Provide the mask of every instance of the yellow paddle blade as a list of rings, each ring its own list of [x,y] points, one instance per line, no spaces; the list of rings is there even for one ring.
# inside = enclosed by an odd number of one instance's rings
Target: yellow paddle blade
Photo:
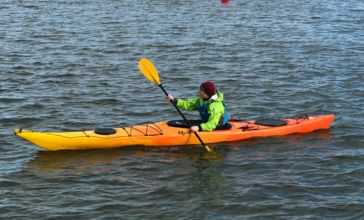
[[[146,58],[141,58],[138,64],[139,69],[144,76],[150,81],[158,85],[162,84],[160,82],[160,81],[158,73],[154,65],[151,61]]]
[[[210,147],[206,145],[204,146],[203,146],[205,150],[200,156],[200,159],[205,160],[209,160],[209,161],[223,158],[223,156],[219,153],[215,151]]]
[[[211,148],[209,146],[205,145],[203,146],[207,153],[208,152],[212,152]]]

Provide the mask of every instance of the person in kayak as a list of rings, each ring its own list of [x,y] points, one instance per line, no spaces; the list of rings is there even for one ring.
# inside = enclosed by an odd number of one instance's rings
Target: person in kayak
[[[205,81],[200,86],[199,97],[196,97],[185,100],[179,98],[175,98],[171,95],[168,95],[168,100],[175,103],[177,107],[188,111],[197,110],[199,111],[201,117],[202,123],[198,125],[195,125],[190,128],[192,132],[203,131],[210,131],[216,129],[228,129],[232,127],[228,123],[228,117],[224,102],[223,101],[224,96],[222,92],[218,91],[214,83],[210,81]]]

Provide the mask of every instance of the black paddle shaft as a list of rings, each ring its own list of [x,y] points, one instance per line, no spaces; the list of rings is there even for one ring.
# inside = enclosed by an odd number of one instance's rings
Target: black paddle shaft
[[[191,126],[190,124],[184,115],[181,111],[171,99],[170,103],[171,102],[181,116],[185,122],[190,128]],[[194,132],[195,135],[203,146],[205,146],[204,142],[202,140],[198,134],[197,132]],[[157,85],[159,86],[167,97],[168,97],[168,93],[167,92],[162,85],[162,84]]]

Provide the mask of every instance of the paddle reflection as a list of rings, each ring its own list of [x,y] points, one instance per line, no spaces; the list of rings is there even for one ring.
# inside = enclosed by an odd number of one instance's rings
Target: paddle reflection
[[[202,201],[199,202],[200,205],[205,206],[205,205],[209,206],[213,206],[220,205],[223,201],[223,197],[228,193],[228,189],[224,185],[226,181],[221,171],[224,167],[224,160],[204,161],[198,160],[195,165],[196,171],[195,176],[197,182],[193,184],[196,189],[194,190],[199,196]]]

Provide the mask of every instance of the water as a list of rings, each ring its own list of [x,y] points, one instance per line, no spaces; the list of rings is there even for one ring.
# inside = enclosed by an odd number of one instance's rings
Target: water
[[[55,219],[59,218],[106,219],[364,219],[364,155],[363,144],[364,88],[363,84],[364,54],[364,2],[355,0],[343,1],[232,1],[226,6],[217,1],[102,1],[90,0],[62,1],[4,0],[0,5],[0,149],[0,219]],[[223,159],[215,161],[201,161],[197,150],[131,148],[100,151],[45,152],[13,135],[13,129],[21,127],[36,130],[71,130],[92,129],[103,126],[121,126],[179,118],[158,87],[152,85],[138,72],[137,63],[141,57],[147,57],[155,63],[165,88],[176,97],[190,97],[196,95],[200,82],[212,79],[224,93],[229,111],[237,116],[248,119],[264,116],[286,117],[301,113],[316,114],[334,113],[336,118],[331,130],[277,138],[258,139],[215,145],[216,150],[223,154]],[[187,118],[197,117],[192,112]]]

